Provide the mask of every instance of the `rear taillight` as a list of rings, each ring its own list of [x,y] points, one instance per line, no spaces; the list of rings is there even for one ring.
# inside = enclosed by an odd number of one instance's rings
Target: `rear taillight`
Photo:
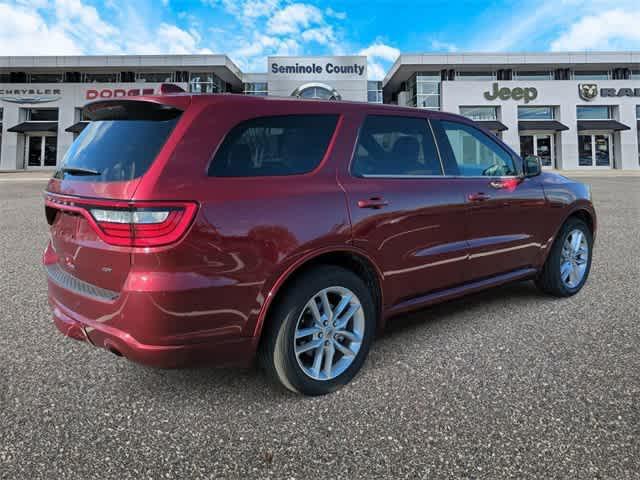
[[[111,245],[135,247],[154,247],[168,245],[181,239],[188,229],[194,219],[198,204],[190,202],[135,202],[107,201],[101,200],[95,201],[66,197],[62,198],[52,195],[47,197],[46,201],[47,207],[63,210],[71,211],[82,214],[88,221],[102,240]]]

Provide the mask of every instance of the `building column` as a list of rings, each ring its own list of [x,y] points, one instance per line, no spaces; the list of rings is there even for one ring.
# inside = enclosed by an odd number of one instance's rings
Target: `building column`
[[[557,134],[557,140],[559,143],[559,148],[557,148],[557,169],[569,170],[579,168],[578,153],[578,142],[577,115],[576,103],[561,103],[558,109],[558,116],[557,120],[570,128]]]
[[[638,143],[638,131],[636,115],[636,104],[626,103],[620,105],[618,108],[620,122],[630,127],[631,129],[619,132],[620,144],[618,152],[615,152],[615,168],[630,170],[636,170],[640,169]]]
[[[18,168],[22,168],[22,164],[18,166],[18,159],[22,157],[23,153],[19,152],[18,143],[18,139],[19,135],[17,133],[7,132],[7,129],[16,125],[20,122],[19,115],[19,109],[17,105],[5,103],[3,105],[2,136],[2,144],[0,160],[0,170],[14,170]]]

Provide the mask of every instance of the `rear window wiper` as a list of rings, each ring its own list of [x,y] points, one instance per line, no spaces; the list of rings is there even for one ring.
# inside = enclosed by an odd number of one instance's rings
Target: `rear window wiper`
[[[64,173],[68,173],[73,175],[77,175],[98,176],[102,173],[93,169],[84,168],[78,167],[63,167],[59,170]]]

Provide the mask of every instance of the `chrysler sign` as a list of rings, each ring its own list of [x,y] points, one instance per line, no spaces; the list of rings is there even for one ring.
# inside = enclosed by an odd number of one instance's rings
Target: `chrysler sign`
[[[62,96],[62,92],[61,89],[50,89],[46,88],[42,89],[38,88],[15,88],[13,89],[0,89],[0,100],[5,102],[18,103],[33,104],[51,102],[59,100]]]

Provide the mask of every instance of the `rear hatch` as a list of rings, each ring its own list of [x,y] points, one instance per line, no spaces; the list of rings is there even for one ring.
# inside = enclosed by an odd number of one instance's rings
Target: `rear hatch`
[[[51,248],[45,262],[50,273],[55,273],[54,278],[72,278],[71,285],[87,284],[114,292],[121,290],[130,269],[132,248],[161,246],[176,240],[181,232],[176,230],[192,219],[192,205],[178,203],[134,202],[132,198],[142,178],[155,162],[170,155],[174,141],[170,139],[186,105],[179,108],[174,104],[188,102],[188,97],[176,97],[183,99],[167,105],[154,100],[127,100],[96,102],[84,107],[91,121],[69,149],[62,164],[48,184],[45,201],[46,215],[51,234]]]

